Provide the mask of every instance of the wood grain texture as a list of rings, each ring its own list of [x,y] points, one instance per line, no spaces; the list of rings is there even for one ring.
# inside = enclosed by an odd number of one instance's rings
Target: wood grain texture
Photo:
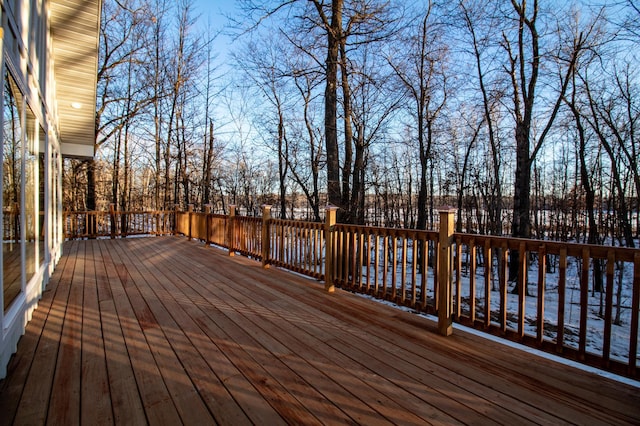
[[[458,330],[450,337],[438,336],[435,322],[343,291],[326,292],[322,283],[274,268],[266,270],[257,262],[178,237],[124,239],[66,242],[63,256],[9,366],[9,375],[0,385],[0,424],[262,424],[565,424],[640,424],[640,392],[634,387],[543,358]]]

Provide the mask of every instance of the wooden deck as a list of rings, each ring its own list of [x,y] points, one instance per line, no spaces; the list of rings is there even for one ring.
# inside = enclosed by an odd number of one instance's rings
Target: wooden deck
[[[265,270],[256,262],[177,237],[67,242],[64,255],[10,364],[7,378],[0,383],[0,424],[155,424],[263,424],[416,424],[640,424],[640,389],[542,358],[457,330],[452,337],[440,337],[431,321],[340,290],[328,295],[320,283],[273,268]]]

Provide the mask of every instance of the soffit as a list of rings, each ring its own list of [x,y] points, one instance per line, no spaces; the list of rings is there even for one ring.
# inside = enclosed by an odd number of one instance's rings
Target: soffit
[[[51,0],[51,28],[57,108],[59,120],[59,130],[63,154],[80,157],[90,157],[94,155],[95,139],[96,88],[101,0]],[[79,109],[72,107],[76,104],[82,105]]]

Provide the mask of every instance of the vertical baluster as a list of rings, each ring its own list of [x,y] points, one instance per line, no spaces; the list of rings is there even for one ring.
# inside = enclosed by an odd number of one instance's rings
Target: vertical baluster
[[[293,254],[293,249],[292,244],[293,246],[292,233],[292,226],[289,224],[286,226],[287,234],[285,243],[287,247],[287,257],[286,261],[287,265],[291,265],[292,264]]]
[[[315,253],[314,248],[314,241],[315,229],[310,226],[306,228],[307,241],[306,239],[306,264],[307,270],[309,274],[313,275],[315,266],[313,261]]]
[[[634,264],[633,283],[631,320],[629,350],[629,375],[632,377],[637,378],[636,367],[637,357],[639,324],[640,302],[640,253],[636,252],[634,255]]]
[[[456,238],[455,259],[455,301],[455,307],[454,312],[455,318],[459,321],[462,313],[462,309],[461,305],[462,299],[461,295],[462,291],[461,273],[462,271],[462,246],[461,237]]]
[[[411,264],[412,268],[411,273],[411,307],[415,309],[417,302],[417,277],[418,249],[418,235],[415,231],[412,235],[412,243]]]
[[[294,247],[293,267],[293,271],[299,271],[300,264],[301,260],[300,256],[301,252],[301,242],[302,242],[300,233],[300,229],[293,223],[292,228]]]
[[[507,307],[508,287],[507,283],[508,273],[508,256],[509,252],[507,247],[505,244],[501,249],[499,264],[500,271],[498,275],[500,295],[499,306],[499,318],[500,328],[503,333],[506,331],[507,321]]]
[[[365,269],[366,277],[366,293],[370,295],[371,285],[371,273],[370,269],[371,261],[371,235],[368,229],[366,232],[366,254],[365,259],[366,265]]]
[[[544,244],[541,244],[538,251],[538,289],[537,296],[538,294],[537,307],[537,325],[536,336],[538,344],[542,344],[544,336],[545,308],[546,277],[546,248]]]
[[[485,276],[485,285],[484,294],[485,298],[484,315],[484,322],[485,328],[489,328],[491,321],[491,287],[492,265],[492,249],[490,245],[490,241],[488,239],[485,243],[485,253],[484,260],[485,266],[484,270]]]
[[[318,274],[322,274],[322,265],[321,265],[323,257],[322,258],[323,254],[322,250],[326,243],[326,236],[324,233],[323,229],[316,229],[316,258],[315,260]]]
[[[387,288],[388,260],[388,239],[389,237],[387,233],[385,233],[383,240],[384,247],[382,252],[383,260],[383,277],[382,281],[383,289],[383,297],[386,299],[388,292]]]
[[[434,254],[435,252],[435,257],[432,262],[433,264],[433,280],[434,298],[433,296],[434,304],[434,309],[437,311],[439,304],[440,293],[439,284],[439,275],[440,253],[440,246],[439,241],[435,240],[433,243],[435,246]]]
[[[589,280],[590,252],[588,248],[583,248],[582,253],[582,267],[580,281],[580,318],[579,341],[578,358],[581,362],[585,359],[586,347],[587,320],[588,318],[588,302]]]
[[[476,249],[475,240],[473,237],[470,242],[469,251],[470,262],[469,265],[469,297],[470,299],[469,304],[470,314],[470,318],[472,325],[475,323],[476,315]]]
[[[563,351],[564,341],[565,310],[566,290],[566,281],[567,259],[567,248],[561,248],[560,251],[558,285],[558,312],[556,346],[556,350],[559,354]]]
[[[295,236],[296,234],[297,248],[297,258],[295,261],[296,266],[300,269],[297,270],[300,271],[303,266],[304,238],[303,234],[304,230],[296,226]]]
[[[519,258],[519,267],[517,283],[518,287],[518,335],[521,340],[524,335],[524,328],[526,309],[525,303],[526,304],[528,272],[528,264],[529,252],[526,251],[526,247],[524,243],[520,243],[519,248],[520,257]]]
[[[261,236],[261,250],[262,264],[263,268],[269,268],[270,264],[269,247],[270,246],[269,241],[270,235],[269,228],[269,224],[271,217],[271,205],[263,205],[262,208]]]
[[[405,235],[402,239],[402,246],[401,269],[401,289],[400,300],[401,304],[404,304],[406,299],[406,292],[407,270],[407,239]]]
[[[428,246],[428,237],[423,233],[420,240],[421,254],[421,295],[421,309],[426,311],[427,305],[428,281],[428,267],[429,263],[428,261],[429,257]]]
[[[362,228],[358,234],[358,262],[357,269],[358,281],[358,285],[359,291],[363,289],[363,276],[364,258],[365,260],[364,251],[364,246],[365,248],[364,240],[366,233]]]
[[[607,368],[609,365],[610,356],[611,336],[612,315],[613,301],[614,276],[615,268],[615,254],[613,251],[609,251],[607,259],[606,270],[605,318],[604,326],[603,351],[603,368]]]
[[[308,259],[307,255],[308,251],[308,240],[309,242],[308,234],[308,230],[307,226],[303,224],[302,228],[300,229],[301,239],[301,257],[300,262],[302,270],[305,272],[309,270]]]
[[[355,288],[358,282],[357,275],[358,275],[357,268],[357,259],[358,255],[357,251],[358,243],[358,233],[357,228],[353,227],[350,233],[350,237],[349,258],[351,262],[350,268],[351,280],[350,288]]]
[[[392,277],[391,275],[392,283],[392,289],[391,298],[395,303],[397,295],[397,247],[398,247],[396,235],[394,231],[393,237],[392,248]]]
[[[318,243],[319,231],[317,228],[313,228],[311,232],[312,232],[312,258],[311,260],[313,264],[312,270],[314,275],[318,275],[319,271],[318,270]]]
[[[379,247],[380,239],[380,235],[376,233],[374,237],[374,293],[377,297],[379,294],[379,258],[380,252]]]
[[[343,271],[344,254],[346,254],[345,247],[345,232],[342,226],[340,230],[337,234],[336,237],[337,244],[336,245],[338,249],[335,253],[336,275],[338,282],[342,285],[344,280]]]

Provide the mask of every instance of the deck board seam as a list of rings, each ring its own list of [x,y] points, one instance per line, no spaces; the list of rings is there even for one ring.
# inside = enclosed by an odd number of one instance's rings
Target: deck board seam
[[[273,401],[274,401],[282,408],[280,401],[278,401],[279,398],[275,399],[270,399]],[[254,370],[253,374],[257,374],[261,375],[263,373],[259,373],[258,370]],[[176,276],[175,279],[176,280],[172,282],[176,283],[178,281],[180,281],[180,278]],[[244,329],[243,331],[241,327],[238,327],[238,329],[240,333],[244,333]],[[268,391],[271,392],[276,391],[281,393],[282,394],[283,394],[282,390],[278,391],[275,389],[271,390],[273,391]],[[228,336],[229,336],[228,331],[222,331]],[[237,335],[236,338],[240,338],[242,336]],[[183,282],[185,286],[189,284]],[[265,396],[269,395],[269,393],[268,392]],[[230,318],[228,319],[232,321],[232,319]],[[227,314],[223,312],[221,312],[224,314]],[[248,367],[246,364],[245,367]],[[302,408],[302,406],[298,407],[301,408]],[[231,349],[229,350],[233,350],[235,349]],[[242,349],[238,349],[236,350],[240,350]],[[169,272],[170,274],[170,271],[166,271]],[[239,365],[238,368],[240,368]],[[274,377],[272,376],[271,376],[272,378]],[[309,420],[308,417],[307,420]]]

